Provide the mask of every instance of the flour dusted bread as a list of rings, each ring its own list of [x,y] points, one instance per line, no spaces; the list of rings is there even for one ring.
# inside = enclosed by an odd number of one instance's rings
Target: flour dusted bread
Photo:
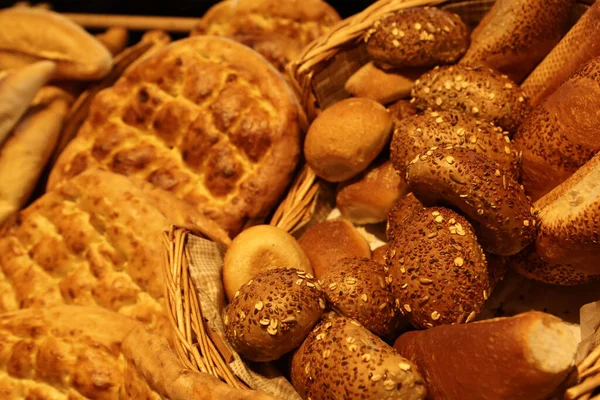
[[[218,223],[232,235],[238,233],[247,221],[264,218],[283,192],[296,165],[300,144],[296,106],[283,78],[258,53],[229,39],[209,36],[200,36],[175,42],[129,69],[113,87],[98,94],[91,107],[89,115],[78,135],[63,152],[50,176],[49,188],[93,166],[99,166],[117,173],[145,180],[187,202]]]

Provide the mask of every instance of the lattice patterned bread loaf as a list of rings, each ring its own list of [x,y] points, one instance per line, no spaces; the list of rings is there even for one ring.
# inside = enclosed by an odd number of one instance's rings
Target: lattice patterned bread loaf
[[[254,49],[260,53],[282,72],[287,64],[297,58],[305,46],[325,33],[340,20],[339,14],[323,0],[227,0],[218,3],[207,12],[193,31],[191,35],[201,35],[205,34],[230,37]]]
[[[280,197],[290,179],[298,158],[300,143],[296,104],[282,76],[256,52],[229,39],[210,36],[201,36],[178,41],[140,63],[124,74],[115,86],[98,94],[91,107],[89,115],[78,135],[63,152],[50,176],[49,189],[95,165],[121,174],[146,180],[156,187],[169,191],[201,211],[231,234],[239,232],[248,220],[264,218]]]

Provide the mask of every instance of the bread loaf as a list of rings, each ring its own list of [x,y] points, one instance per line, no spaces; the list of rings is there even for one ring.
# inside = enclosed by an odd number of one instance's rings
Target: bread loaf
[[[515,136],[515,144],[522,150],[523,182],[527,193],[534,201],[540,198],[564,181],[595,155],[600,149],[600,56],[583,65],[583,67],[533,111],[524,122]]]
[[[387,143],[391,134],[393,123],[388,111],[381,105],[372,100],[361,98],[350,98],[339,102],[324,110],[312,123],[307,133],[304,145],[304,153],[308,164],[318,176],[331,182],[340,182],[350,179],[366,169],[379,154]]]
[[[461,65],[446,67],[438,67],[419,78],[415,83],[412,93],[414,106],[420,111],[454,111],[491,122],[513,134],[527,115],[530,109],[528,99],[524,92],[512,81],[508,77],[488,68],[473,68]]]
[[[499,318],[468,324],[441,326],[424,331],[407,332],[396,340],[394,347],[399,353],[415,363],[423,373],[427,385],[429,400],[461,400],[465,399],[498,400],[544,400],[551,395],[574,368],[574,359],[578,343],[569,326],[556,317],[539,312],[529,312],[508,318]]]
[[[399,100],[392,104],[387,107],[390,114],[395,121],[400,121],[405,118],[416,114],[417,111],[413,104],[408,100]]]
[[[378,223],[386,220],[390,210],[394,206],[398,199],[405,195],[407,191],[407,185],[404,179],[396,173],[390,160],[375,163],[362,174],[350,181],[340,184],[336,198],[336,205],[343,217],[356,224],[365,224]]]
[[[127,46],[129,39],[129,33],[127,29],[120,27],[111,27],[103,33],[95,36],[110,52],[114,56],[115,56],[122,52]]]
[[[386,234],[389,241],[391,241],[397,233],[401,232],[406,228],[405,223],[407,219],[417,212],[424,208],[423,204],[415,197],[413,193],[409,193],[404,198],[400,199],[390,211],[388,218],[386,229]]]
[[[104,77],[112,69],[113,61],[110,53],[101,43],[82,28],[60,14],[38,8],[22,7],[13,7],[0,11],[0,25],[2,29],[0,36],[0,69],[13,66],[21,66],[42,60],[50,60],[57,64],[56,78],[83,80],[95,80]]]
[[[372,258],[371,256],[372,261],[376,262],[380,264],[385,265],[386,263],[386,256],[387,250],[389,247],[388,243],[381,246],[372,251]]]
[[[500,0],[494,2],[493,6],[473,32],[471,36],[471,45],[460,63],[477,67],[484,65],[507,75],[512,81],[521,82],[552,49],[567,31],[570,13],[575,1],[571,0]]]

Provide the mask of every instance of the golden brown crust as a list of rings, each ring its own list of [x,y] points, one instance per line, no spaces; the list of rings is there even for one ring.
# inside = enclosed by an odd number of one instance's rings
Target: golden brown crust
[[[394,169],[390,160],[371,165],[366,171],[352,180],[341,184],[336,197],[336,205],[343,217],[357,224],[367,224],[378,223],[386,220],[390,210],[396,204],[397,200],[406,194],[407,186],[405,181]]]
[[[392,117],[396,123],[407,117],[417,114],[417,111],[413,104],[408,100],[399,100],[392,104],[387,107]]]
[[[296,106],[282,77],[255,52],[228,39],[208,36],[201,36],[176,42],[136,65],[125,73],[115,86],[97,95],[84,126],[60,157],[50,176],[49,189],[92,166],[99,166],[121,174],[146,180],[159,188],[169,191],[192,205],[232,234],[239,232],[247,220],[262,219],[282,194],[296,165],[300,145]]]
[[[365,258],[344,258],[338,262],[322,276],[323,290],[329,302],[342,314],[359,322],[367,329],[378,336],[385,338],[396,338],[400,325],[400,312],[396,306],[394,298],[386,280],[386,266]]]
[[[512,133],[514,133],[528,113],[530,108],[528,99],[524,92],[512,81],[508,77],[488,68],[473,68],[461,65],[446,67],[437,67],[416,81],[412,93],[414,105],[420,111],[430,110],[435,111],[454,111],[470,115],[476,118],[489,121]]]
[[[104,32],[95,36],[110,52],[114,57],[120,53],[126,48],[129,41],[129,32],[126,28],[120,27],[111,27]]]
[[[478,120],[468,115],[445,111],[429,112],[419,115],[408,117],[397,123],[391,143],[391,158],[395,168],[404,177],[407,164],[411,162],[417,154],[434,146],[453,145],[470,149],[498,163],[503,170],[518,180],[520,173],[520,154],[511,143],[508,132],[503,132],[502,129],[484,121]]]
[[[387,15],[373,23],[373,25],[367,32],[364,39],[367,45],[367,51],[371,59],[380,67],[386,69],[408,67],[424,67],[452,63],[456,61],[466,52],[469,45],[469,34],[468,29],[458,15],[433,7],[402,9],[391,15]]]
[[[287,0],[283,2],[276,0],[227,0],[219,3],[210,8],[192,32],[192,35],[216,35],[229,37],[254,49],[260,53],[282,72],[290,61],[295,60],[305,46],[325,33],[336,23],[341,19],[338,13],[324,1],[318,0]]]
[[[385,265],[386,263],[386,256],[387,250],[390,246],[387,244],[383,244],[385,245],[379,247],[372,251],[372,258],[371,256],[372,261],[376,262],[379,264]]]
[[[426,393],[421,376],[416,367],[356,321],[331,313],[320,324],[316,326],[293,357],[291,377],[294,386],[303,399],[322,399],[331,398],[331,393],[337,393],[350,400],[369,399],[394,399],[417,400],[425,399]]]
[[[476,317],[491,292],[490,279],[485,256],[469,223],[463,217],[449,209],[435,207],[424,209],[415,213],[405,221],[405,225],[400,232],[393,232],[393,238],[387,253],[388,281],[391,285],[397,306],[415,327],[428,328],[441,325],[470,322]]]
[[[457,147],[448,146],[443,148],[434,147],[414,159],[407,168],[407,180],[410,189],[425,205],[442,204],[449,204],[459,209],[472,225],[484,250],[497,255],[512,255],[519,252],[534,240],[537,229],[537,222],[532,205],[521,186],[509,175],[501,171],[498,164],[482,156],[471,150]]]
[[[559,41],[568,28],[569,19],[574,0],[502,0],[495,1],[491,9],[471,35],[471,44],[468,50],[459,63],[474,66],[485,65],[507,75],[515,82],[521,82],[550,51]]]
[[[413,213],[420,211],[424,208],[423,204],[415,197],[413,193],[408,193],[406,196],[399,200],[396,204],[390,211],[387,222],[386,231],[387,238],[391,242],[395,235],[395,233],[401,232],[405,227],[404,225],[406,220],[413,215]]]
[[[300,238],[298,242],[310,260],[316,277],[320,279],[330,268],[342,258],[351,257],[358,257],[371,258],[371,252],[368,244],[349,221],[342,219],[336,219],[323,222],[309,228]]]
[[[515,141],[523,153],[523,183],[528,194],[536,201],[570,176],[595,155],[600,149],[600,118],[597,111],[600,106],[600,56],[587,63],[540,105],[535,108],[529,117],[525,120],[515,136]]]
[[[296,269],[278,268],[263,272],[240,288],[231,301],[225,312],[224,322],[226,338],[235,350],[246,360],[263,362],[275,360],[298,347],[321,317],[326,305],[325,298],[318,281],[312,275]]]

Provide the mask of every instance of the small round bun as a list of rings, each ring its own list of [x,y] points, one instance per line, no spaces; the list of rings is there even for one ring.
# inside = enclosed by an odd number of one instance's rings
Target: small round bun
[[[509,132],[514,133],[530,111],[529,100],[524,91],[515,83],[508,79],[508,77],[488,68],[473,68],[461,65],[456,65],[447,67],[437,67],[422,76],[416,81],[412,91],[413,103],[418,111],[454,111],[491,122]]]
[[[393,339],[399,328],[401,315],[396,306],[394,297],[386,281],[386,266],[365,258],[345,258],[336,263],[322,278],[323,288],[328,301],[345,316],[357,320],[367,329],[378,336],[385,338]]]
[[[433,147],[417,157],[408,165],[406,177],[410,189],[424,205],[448,204],[459,210],[472,224],[483,248],[490,253],[505,256],[514,255],[526,247],[535,239],[537,224],[532,204],[521,186],[509,175],[503,172],[497,163],[471,150],[458,147],[449,146],[442,148]]]
[[[388,244],[384,244],[384,245],[379,247],[372,251],[372,255],[371,259],[375,262],[384,265],[386,264],[386,259],[385,261],[387,250],[389,246]]]
[[[273,361],[298,347],[321,317],[326,306],[324,294],[318,281],[311,275],[298,270],[279,268],[264,272],[246,284],[238,291],[225,311],[224,321],[226,338],[235,350],[246,360],[260,362]]]
[[[358,225],[379,223],[386,220],[389,212],[399,198],[405,195],[407,190],[407,185],[405,181],[395,170],[392,161],[376,162],[364,172],[350,181],[340,185],[336,198],[336,205],[343,217]]]
[[[422,210],[424,207],[422,203],[415,197],[413,193],[409,193],[409,194],[397,202],[388,215],[386,230],[386,235],[389,241],[390,241],[396,233],[405,229],[405,221],[416,212]]]
[[[399,232],[394,232],[393,238],[387,253],[388,279],[400,310],[415,327],[430,328],[434,326],[472,321],[480,311],[491,290],[485,256],[470,225],[465,218],[447,208],[433,207],[416,212],[405,221],[406,227]]]
[[[306,161],[319,177],[331,182],[341,182],[352,178],[366,169],[379,154],[388,142],[393,126],[392,118],[386,108],[375,101],[363,98],[350,98],[339,102],[323,111],[312,123],[306,136],[304,147]]]
[[[365,40],[370,58],[380,67],[386,69],[408,67],[423,67],[453,63],[466,53],[470,42],[469,31],[458,15],[438,8],[421,7],[400,10],[375,22],[365,35]]]
[[[354,320],[331,313],[316,326],[298,350],[293,356],[291,377],[293,385],[303,399],[331,399],[334,392],[340,398],[351,400],[368,399],[383,399],[422,400],[426,398],[426,390],[423,379],[414,364],[398,354],[395,350]]]
[[[508,133],[488,122],[478,120],[468,115],[445,111],[436,111],[408,117],[397,123],[391,143],[391,158],[395,168],[404,177],[407,164],[418,154],[434,146],[453,145],[470,149],[487,157],[498,163],[504,171],[518,180],[520,172],[520,153],[512,144]]]
[[[266,270],[277,268],[294,268],[312,274],[314,273],[309,259],[295,238],[281,228],[267,225],[258,225],[245,230],[234,239],[225,256],[223,268],[223,282],[227,298],[231,301],[235,293],[247,282]]]
[[[301,237],[298,242],[308,257],[313,267],[315,276],[319,279],[332,267],[340,260],[347,257],[356,257],[371,258],[371,250],[367,242],[350,222],[344,219],[336,219],[320,223],[308,229]]]

